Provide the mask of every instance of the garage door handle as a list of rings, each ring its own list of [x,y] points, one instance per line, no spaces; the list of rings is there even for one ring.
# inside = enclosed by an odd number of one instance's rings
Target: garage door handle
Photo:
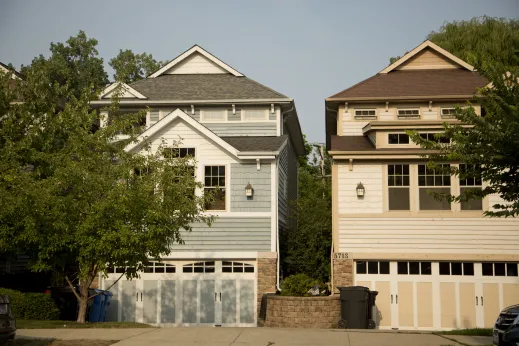
[[[481,295],[481,303],[482,307],[484,303],[483,298]]]
[[[478,305],[478,296],[476,296],[476,305]]]
[[[398,295],[394,295],[396,296],[396,304],[398,304]]]
[[[136,301],[140,300],[138,298],[139,294],[137,292],[136,295]]]
[[[216,303],[217,299],[217,294],[215,291],[214,296],[215,294],[214,300]]]
[[[391,304],[393,304],[393,296],[391,293]]]
[[[140,294],[141,302],[142,300],[142,291]]]

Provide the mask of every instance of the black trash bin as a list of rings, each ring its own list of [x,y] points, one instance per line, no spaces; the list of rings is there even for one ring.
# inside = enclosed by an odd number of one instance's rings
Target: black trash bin
[[[368,328],[371,329],[375,329],[376,325],[373,314],[373,310],[375,305],[376,297],[378,295],[378,291],[370,291],[369,294],[368,323]]]
[[[369,288],[361,286],[354,286],[350,287],[339,287],[341,304],[341,319],[338,324],[339,328],[356,329],[367,329],[369,324],[369,313],[370,301],[371,301]]]

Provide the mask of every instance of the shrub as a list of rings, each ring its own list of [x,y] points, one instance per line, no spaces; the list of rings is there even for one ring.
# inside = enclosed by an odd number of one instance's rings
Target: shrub
[[[313,295],[307,292],[316,285],[318,285],[320,294],[318,295],[328,295],[328,288],[326,284],[322,283],[318,280],[310,278],[307,274],[296,274],[290,276],[285,279],[282,285],[281,290],[281,295],[286,296],[297,296],[302,297],[311,296]]]
[[[7,295],[10,297],[11,309],[16,319],[35,320],[55,320],[59,319],[59,310],[52,298],[49,295],[41,293],[24,293],[14,290],[0,288],[0,295]]]

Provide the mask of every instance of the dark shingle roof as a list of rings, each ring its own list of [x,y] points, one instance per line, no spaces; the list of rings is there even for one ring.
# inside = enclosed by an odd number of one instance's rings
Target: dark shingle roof
[[[212,100],[251,99],[288,99],[288,97],[246,77],[239,77],[229,74],[206,74],[184,75],[179,74],[177,75],[162,75],[158,77],[145,79],[132,83],[131,87],[144,95],[150,100]]]
[[[330,150],[335,151],[358,151],[375,150],[374,146],[369,139],[365,136],[339,136],[331,135],[331,146]]]
[[[271,152],[278,151],[282,144],[287,140],[288,136],[284,135],[278,137],[268,136],[250,136],[228,137],[221,137],[222,139],[235,148],[240,151],[247,152],[251,151],[256,152]]]
[[[326,99],[332,101],[335,99],[357,99],[404,97],[435,96],[454,96],[461,95],[466,96],[475,94],[478,88],[482,87],[488,84],[488,80],[478,73],[462,69],[448,69],[444,70],[417,70],[393,71],[386,74],[377,74],[351,87]]]

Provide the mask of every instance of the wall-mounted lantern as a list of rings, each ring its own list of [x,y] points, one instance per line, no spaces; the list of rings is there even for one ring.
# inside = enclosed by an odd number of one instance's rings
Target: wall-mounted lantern
[[[364,197],[365,191],[365,189],[362,183],[360,182],[359,182],[356,188],[357,197]]]
[[[253,190],[254,192],[252,185],[249,183],[248,183],[245,188],[245,196],[248,197],[252,197],[253,195]]]

